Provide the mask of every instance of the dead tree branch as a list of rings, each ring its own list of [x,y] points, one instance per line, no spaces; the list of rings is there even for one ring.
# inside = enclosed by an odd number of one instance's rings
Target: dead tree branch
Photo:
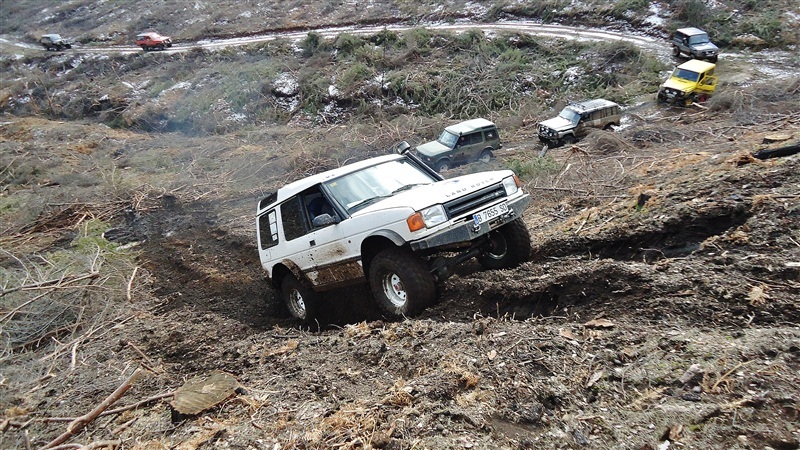
[[[76,419],[68,425],[67,430],[51,442],[45,445],[42,449],[51,449],[62,444],[70,438],[79,432],[95,419],[112,404],[121,398],[127,390],[131,387],[133,382],[139,377],[142,372],[138,367],[129,378],[124,382],[110,395],[102,402],[90,412]]]

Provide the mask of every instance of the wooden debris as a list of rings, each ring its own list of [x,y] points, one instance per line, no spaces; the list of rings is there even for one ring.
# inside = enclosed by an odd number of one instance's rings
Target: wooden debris
[[[616,325],[608,319],[600,319],[594,319],[589,321],[584,324],[585,327],[590,328],[612,328]]]
[[[236,378],[229,374],[222,372],[215,372],[209,375],[203,375],[195,377],[189,380],[175,392],[173,401],[169,404],[179,413],[185,415],[194,415],[213,407],[232,396],[241,386]]]
[[[136,369],[130,377],[124,382],[111,394],[102,402],[90,412],[82,416],[77,418],[69,424],[65,432],[49,443],[41,448],[48,449],[58,446],[66,441],[71,437],[79,432],[95,419],[112,404],[121,398],[124,394],[131,386],[141,373],[141,369]]]

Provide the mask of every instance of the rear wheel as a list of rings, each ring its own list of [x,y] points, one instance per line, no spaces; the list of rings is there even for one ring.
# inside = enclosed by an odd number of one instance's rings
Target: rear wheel
[[[436,172],[441,172],[447,170],[449,170],[451,166],[451,163],[449,159],[443,159],[439,161],[438,161],[435,166],[434,168]]]
[[[681,53],[680,48],[676,46],[673,46],[673,50],[672,52],[674,57],[679,57]]]
[[[520,217],[519,218],[493,231],[489,235],[489,247],[485,252],[478,256],[478,260],[481,265],[488,269],[502,269],[515,267],[530,260],[531,250],[531,243],[528,229]]]
[[[421,259],[409,251],[399,248],[389,248],[379,253],[370,264],[369,275],[370,288],[378,307],[388,316],[392,318],[398,318],[415,315],[436,299],[436,285],[434,277]]]
[[[491,150],[487,149],[483,150],[478,159],[480,161],[484,163],[488,163],[491,159],[493,156]]]
[[[316,318],[317,312],[317,297],[315,293],[300,282],[295,276],[290,274],[285,276],[281,284],[281,292],[284,303],[292,316],[303,321],[310,321]]]

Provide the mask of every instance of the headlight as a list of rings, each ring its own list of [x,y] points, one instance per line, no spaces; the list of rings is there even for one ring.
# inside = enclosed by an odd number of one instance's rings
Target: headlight
[[[506,196],[511,196],[519,190],[520,182],[516,175],[515,175],[510,177],[504,178],[502,183],[505,190]]]
[[[421,211],[422,217],[427,228],[431,228],[436,226],[446,221],[447,217],[444,209],[442,205],[436,205]]]
[[[413,232],[425,228],[432,228],[446,221],[447,219],[446,214],[442,205],[436,205],[415,213],[407,218],[407,223],[409,230]]]

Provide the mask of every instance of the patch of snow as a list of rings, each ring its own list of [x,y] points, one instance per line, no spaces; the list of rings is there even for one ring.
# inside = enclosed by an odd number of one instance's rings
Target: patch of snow
[[[283,96],[287,97],[294,96],[298,93],[299,89],[299,83],[291,74],[287,73],[281,73],[273,82],[273,90],[277,93]]]
[[[786,11],[782,14],[788,19],[787,22],[794,24],[800,23],[800,15],[797,14],[791,11]]]
[[[331,98],[335,98],[339,96],[340,95],[340,91],[337,87],[333,85],[329,85],[328,88],[328,94]]]
[[[239,14],[240,17],[248,18],[252,17],[252,12],[250,11],[244,11]]]
[[[477,15],[481,15],[487,13],[489,8],[481,4],[472,2],[467,2],[464,6],[464,10],[469,13]]]
[[[662,14],[662,4],[655,2],[650,4],[648,11],[649,11],[650,15],[644,19],[644,23],[654,26],[664,26],[666,21]]]

